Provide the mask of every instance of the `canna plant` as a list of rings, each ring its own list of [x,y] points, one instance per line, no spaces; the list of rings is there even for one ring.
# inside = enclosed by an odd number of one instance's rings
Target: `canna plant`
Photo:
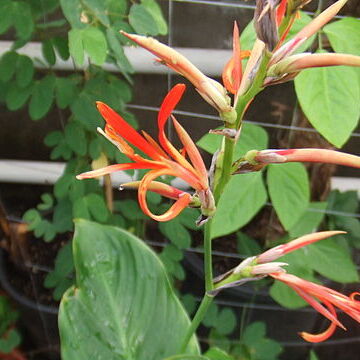
[[[97,130],[133,162],[117,164],[79,174],[78,180],[94,178],[127,169],[149,169],[141,180],[123,184],[122,189],[137,188],[140,207],[145,214],[158,221],[168,221],[176,217],[187,207],[200,208],[201,216],[196,223],[204,228],[204,258],[205,290],[203,298],[191,322],[187,317],[168,283],[166,275],[155,254],[136,238],[122,230],[85,221],[78,221],[74,241],[74,258],[77,275],[76,287],[71,288],[63,298],[60,311],[60,329],[62,341],[62,354],[64,359],[86,359],[90,357],[113,359],[210,359],[207,355],[201,356],[195,333],[214,299],[223,289],[269,277],[288,286],[330,322],[329,328],[319,334],[301,333],[302,338],[309,342],[319,342],[328,339],[338,327],[345,329],[334,308],[341,310],[360,323],[360,304],[356,293],[345,295],[326,287],[300,278],[285,271],[288,263],[276,260],[299,249],[344,232],[335,230],[308,234],[244,260],[236,267],[214,278],[212,258],[213,225],[221,199],[232,178],[259,171],[269,164],[280,166],[290,162],[320,162],[360,168],[360,157],[326,149],[283,149],[251,150],[238,158],[234,156],[237,143],[241,143],[244,115],[255,97],[266,87],[294,79],[305,69],[312,67],[339,66],[360,66],[360,57],[346,54],[306,53],[294,54],[304,43],[335,16],[347,1],[339,0],[311,21],[291,39],[286,40],[300,9],[310,1],[270,0],[257,0],[254,21],[256,40],[251,51],[241,49],[236,22],[233,34],[233,56],[225,66],[222,84],[206,76],[178,52],[152,38],[121,32],[124,36],[153,53],[161,63],[188,79],[204,99],[219,112],[223,127],[209,131],[222,138],[221,145],[214,155],[210,169],[206,170],[204,163],[194,143],[172,113],[185,90],[185,85],[177,84],[168,93],[162,103],[158,116],[159,144],[146,133],[137,133],[124,119],[108,106],[99,101],[98,109],[106,122],[105,130]],[[146,198],[147,192],[154,192],[176,201],[164,214],[158,215],[149,210]],[[169,117],[184,148],[179,151],[168,141],[164,129]],[[183,179],[195,192],[183,191],[156,179],[170,175]],[[248,58],[244,70],[242,60]],[[142,153],[136,153],[132,146]]]

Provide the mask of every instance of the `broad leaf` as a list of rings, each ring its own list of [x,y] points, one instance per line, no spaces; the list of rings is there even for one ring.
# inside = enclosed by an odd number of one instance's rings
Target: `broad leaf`
[[[64,296],[60,305],[59,322],[61,341],[62,360],[87,360],[93,358],[112,360],[118,359],[156,360],[165,358],[177,353],[190,323],[185,311],[173,292],[163,267],[156,255],[141,241],[130,233],[117,228],[79,220],[76,224],[76,229],[73,246],[74,252],[74,262],[77,276],[76,286],[68,290]],[[199,355],[199,347],[193,337],[185,353],[191,355]]]
[[[265,203],[267,199],[266,191],[263,182],[261,173],[252,173],[248,174],[245,174],[233,176],[227,185],[220,200],[213,220],[212,229],[212,238],[226,235],[237,230],[248,223],[252,219]]]
[[[34,68],[33,63],[30,57],[23,55],[19,55],[17,61],[16,68],[17,66],[15,77],[16,75],[16,81],[18,86],[22,88],[27,87],[32,81],[34,72]]]
[[[80,0],[60,0],[60,4],[65,17],[69,22],[73,28],[83,28],[87,25],[82,22],[81,21],[81,14],[83,10]]]
[[[337,282],[345,283],[358,282],[359,278],[357,271],[356,266],[352,260],[350,253],[333,239],[327,239],[308,246],[306,253],[308,264],[309,266],[322,275]]]
[[[353,67],[325,67],[303,70],[295,79],[295,88],[301,107],[308,119],[315,129],[331,143],[337,147],[341,148],[349,138],[353,130],[356,128],[360,114],[360,86],[357,74]]]
[[[86,7],[90,9],[92,13],[104,26],[108,27],[110,24],[109,19],[107,15],[107,10],[106,5],[105,5],[103,0],[82,0]]]
[[[88,27],[82,31],[82,35],[83,45],[86,52],[89,56],[91,61],[96,65],[102,65],[105,61],[107,53],[107,44],[106,39],[104,33],[100,29],[93,27]]]
[[[77,29],[75,28],[76,29],[71,29],[68,34],[69,42],[69,51],[74,60],[76,65],[81,66],[84,64],[84,49],[82,37],[82,30]]]
[[[168,30],[167,24],[166,21],[163,16],[161,8],[158,3],[154,0],[141,0],[141,3],[153,17],[157,25],[158,29],[158,33],[161,35],[166,35]]]
[[[287,163],[283,164],[271,165],[268,168],[267,178],[269,193],[272,203],[281,222],[285,229],[288,230],[292,228],[299,220],[308,206],[310,197],[309,188],[309,181],[307,173],[304,166],[299,163]]]
[[[322,221],[325,215],[325,210],[327,206],[327,202],[311,202],[309,206],[297,222],[289,231],[290,236],[294,238],[310,233],[315,232]]]

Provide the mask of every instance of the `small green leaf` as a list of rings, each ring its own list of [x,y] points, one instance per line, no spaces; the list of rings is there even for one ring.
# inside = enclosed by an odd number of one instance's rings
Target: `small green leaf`
[[[244,331],[241,337],[241,342],[250,347],[255,347],[258,342],[266,336],[266,326],[264,322],[256,321],[247,326]]]
[[[85,156],[87,149],[87,143],[85,134],[83,128],[78,124],[74,121],[73,121],[71,122],[70,122],[66,125],[64,135],[65,133],[65,140],[67,144],[70,148],[75,153],[81,156]]]
[[[146,8],[145,6],[138,4],[133,4],[130,9],[129,14],[129,23],[135,30],[139,34],[148,35],[157,35],[159,32],[158,27],[154,18],[151,14]]]
[[[45,211],[43,210],[48,210],[52,208],[54,203],[54,200],[51,194],[47,193],[45,193],[41,195],[41,197],[42,203],[38,204],[37,208],[40,210]]]
[[[216,326],[216,324],[219,312],[218,306],[213,302],[209,307],[203,319],[202,323],[207,327],[212,327]]]
[[[115,206],[116,210],[121,211],[121,212],[127,219],[131,220],[135,220],[144,219],[145,217],[138,204],[136,201],[128,199],[128,200],[115,201]]]
[[[31,85],[25,88],[20,88],[18,87],[16,82],[12,82],[9,86],[6,96],[6,104],[9,110],[14,111],[19,109],[26,103],[33,91],[33,86]]]
[[[172,220],[167,222],[163,222],[159,223],[159,230],[175,245],[180,249],[184,249],[190,247],[191,243],[191,237],[187,229],[186,229],[176,218]]]
[[[43,56],[48,63],[48,64],[52,66],[53,65],[56,63],[56,56],[53,45],[52,40],[53,39],[48,39],[42,42],[42,52]]]
[[[93,27],[88,27],[82,31],[82,37],[84,49],[89,56],[92,62],[96,65],[101,65],[105,62],[107,54],[107,42],[104,33],[100,29]]]
[[[107,207],[103,197],[98,194],[94,193],[93,193],[86,195],[86,203],[89,211],[92,216],[96,221],[101,222],[106,222],[109,216],[109,211]]]
[[[216,347],[211,347],[205,354],[206,357],[210,360],[234,360],[234,358],[221,349]]]
[[[29,105],[29,113],[32,120],[39,120],[47,114],[51,107],[54,98],[54,94],[55,84],[56,79],[54,75],[47,75],[47,76],[36,82],[34,88],[32,96]]]
[[[75,82],[70,78],[65,78],[57,77],[56,80],[55,94],[56,98],[56,102],[57,106],[61,109],[64,109],[72,104],[76,96],[77,88]]]
[[[309,360],[319,360],[319,359],[316,354],[314,350],[311,350],[310,352],[310,356]]]
[[[23,55],[19,55],[17,60],[16,69],[16,75],[15,73],[17,85],[22,88],[27,87],[29,86],[33,79],[34,72],[34,68],[33,63],[30,57]]]
[[[6,356],[7,358],[6,353],[7,354],[11,353],[13,349],[17,347],[20,343],[21,342],[21,338],[19,332],[15,329],[11,329],[7,332],[6,337],[1,337],[0,340],[0,352],[5,354],[5,358]]]
[[[89,219],[91,218],[85,198],[77,198],[73,204],[73,210],[72,208],[74,218],[77,219],[81,218],[84,219]]]
[[[360,85],[357,74],[353,67],[329,67],[315,68],[304,70],[295,78],[295,88],[301,107],[308,119],[315,129],[331,143],[337,147],[342,147],[358,124],[358,120],[360,115]]]
[[[83,66],[84,62],[84,48],[82,36],[82,30],[74,28],[69,31],[68,35],[69,39],[69,51],[75,62],[77,66]]]
[[[55,229],[58,233],[62,233],[68,231],[73,231],[73,224],[72,203],[67,199],[60,199],[54,209],[53,220],[53,222]]]
[[[11,51],[4,53],[0,60],[0,80],[4,82],[8,82],[13,76],[14,75],[19,55],[15,52]]]
[[[85,27],[87,25],[83,23],[81,21],[81,14],[83,10],[82,3],[81,5],[81,0],[60,0],[60,4],[64,15],[69,22],[72,28],[76,28],[80,29]]]
[[[141,0],[141,3],[153,17],[157,25],[158,29],[158,33],[161,35],[166,35],[168,31],[168,29],[166,21],[163,16],[161,8],[158,3],[154,0]]]
[[[267,179],[270,197],[277,214],[282,224],[286,230],[291,229],[301,217],[308,206],[310,197],[308,176],[305,167],[301,163],[286,163],[285,164],[275,165],[269,165],[268,168]]]
[[[58,53],[62,60],[66,60],[68,59],[70,55],[69,50],[68,39],[64,37],[57,36],[52,39],[53,41],[53,45]]]
[[[50,147],[57,145],[63,138],[63,133],[60,131],[52,131],[45,136],[44,141],[45,145],[49,146]]]
[[[0,34],[2,34],[6,32],[10,27],[13,23],[13,19],[12,2],[11,0],[2,0],[0,3]]]
[[[218,314],[215,327],[217,332],[222,335],[228,335],[234,331],[236,324],[236,317],[232,309],[228,308],[224,308]]]
[[[13,9],[13,14],[17,14],[13,16],[13,23],[15,27],[16,31],[16,35],[21,39],[29,39],[34,29],[34,24],[30,6],[27,2],[21,1],[14,1],[12,5]]]
[[[237,230],[248,223],[264,205],[267,199],[266,191],[263,182],[261,173],[252,173],[248,174],[245,174],[233,176],[227,185],[217,207],[216,213],[213,219],[212,229],[212,237],[217,237],[226,235]]]
[[[82,0],[84,4],[87,8],[91,10],[92,14],[105,26],[107,27],[111,24],[107,15],[107,9],[105,5],[103,0]]]

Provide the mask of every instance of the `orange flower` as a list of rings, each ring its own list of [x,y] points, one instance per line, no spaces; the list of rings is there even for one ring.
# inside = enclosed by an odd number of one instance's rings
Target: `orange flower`
[[[315,343],[327,340],[334,332],[337,326],[345,330],[347,330],[338,319],[335,307],[341,310],[358,322],[360,322],[360,302],[355,299],[355,298],[358,293],[353,293],[349,296],[344,295],[336,291],[321,285],[313,283],[284,272],[271,273],[270,276],[277,280],[281,281],[290,287],[316,310],[332,322],[330,326],[323,332],[319,334],[312,334],[305,332],[300,333],[304,340]]]
[[[185,90],[185,84],[178,84],[172,88],[165,98],[161,106],[158,117],[158,131],[159,144],[148,134],[144,132],[140,134],[127,123],[124,119],[108,106],[101,102],[97,102],[98,109],[106,122],[105,131],[99,130],[106,137],[123,153],[133,162],[108,166],[104,168],[84,173],[77,176],[78,179],[94,178],[122,170],[135,169],[151,169],[140,181],[122,185],[122,187],[138,187],[138,199],[143,212],[157,221],[167,221],[177,216],[186,206],[200,206],[204,216],[212,216],[215,210],[214,201],[210,190],[206,168],[199,152],[189,135],[173,116],[171,117],[176,131],[185,150],[181,153],[168,140],[165,133],[165,125],[173,110],[181,98]],[[155,215],[148,209],[146,198],[147,191],[153,191],[177,201],[163,215]],[[154,180],[163,175],[177,176],[187,182],[195,191],[194,196],[188,193]],[[149,159],[137,154],[129,144],[131,144],[144,153]],[[189,160],[185,159],[187,154]]]

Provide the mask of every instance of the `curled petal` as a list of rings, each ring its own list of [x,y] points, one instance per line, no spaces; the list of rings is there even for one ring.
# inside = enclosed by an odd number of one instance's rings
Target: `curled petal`
[[[186,193],[174,187],[161,182],[156,181],[152,181],[149,185],[147,189],[149,191],[151,191],[159,194],[162,196],[176,200],[178,199]],[[140,185],[141,181],[133,181],[135,182],[131,182],[125,183],[121,185],[121,189],[126,188],[134,189],[138,189]]]
[[[311,334],[306,332],[302,332],[298,334],[306,341],[314,343],[318,343],[326,340],[333,335],[333,334],[336,329],[336,323],[332,322],[331,322],[329,326],[326,330],[321,333],[317,334]],[[336,312],[333,306],[328,302],[324,302],[333,316],[336,317]]]
[[[150,217],[157,221],[163,222],[168,221],[174,218],[190,204],[191,200],[191,194],[185,193],[179,198],[175,202],[164,214],[160,215],[156,215],[152,213],[149,209],[147,205],[146,197],[146,193],[151,183],[158,177],[164,175],[169,174],[168,170],[164,169],[160,170],[154,170],[147,173],[141,181],[139,187],[138,194],[138,198],[140,206],[143,212]]]
[[[162,155],[158,153],[156,149],[151,146],[145,139],[118,114],[111,108],[107,105],[101,102],[97,102],[97,107],[100,113],[106,121],[119,135],[142,151],[149,156],[154,159],[160,159]]]
[[[75,177],[79,180],[99,177],[102,176],[115,172],[124,170],[137,169],[147,169],[156,167],[160,168],[163,167],[163,164],[157,164],[153,161],[151,168],[149,163],[127,163],[111,165],[100,169],[89,171],[78,175]]]
[[[277,25],[279,26],[282,21],[284,17],[286,12],[287,2],[289,0],[281,0],[281,1],[277,9],[276,13],[276,17]]]

